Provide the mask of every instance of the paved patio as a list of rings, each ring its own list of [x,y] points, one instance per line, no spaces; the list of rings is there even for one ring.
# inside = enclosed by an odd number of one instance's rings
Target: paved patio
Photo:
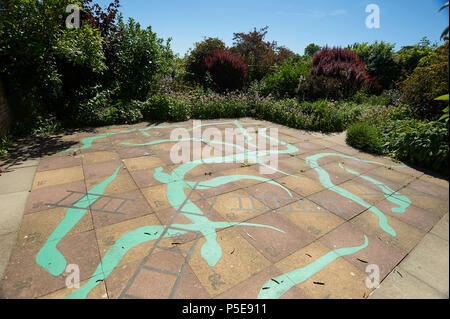
[[[225,136],[226,129],[238,129],[240,136],[246,143],[244,149],[237,146],[225,148],[234,142],[210,143],[210,136],[192,143],[194,122],[147,124],[108,127],[54,136],[23,151],[21,156],[13,152],[12,161],[0,163],[4,171],[0,177],[0,276],[0,298],[301,298],[449,298],[448,235],[449,186],[447,181],[383,157],[375,157],[346,146],[344,134],[327,135],[296,130],[268,122],[246,119],[202,121],[201,131],[216,128]],[[278,162],[269,175],[260,170],[268,157],[251,147],[258,140],[250,135],[252,127],[266,145],[276,140]],[[177,144],[190,151],[191,161],[186,164],[174,164],[169,153]],[[191,135],[183,138],[183,144],[171,138],[172,130],[183,128]],[[271,140],[263,129],[278,128],[278,137]],[[200,152],[204,155],[200,161],[192,157]],[[224,152],[218,157],[211,146]],[[235,155],[235,161],[224,161]]]

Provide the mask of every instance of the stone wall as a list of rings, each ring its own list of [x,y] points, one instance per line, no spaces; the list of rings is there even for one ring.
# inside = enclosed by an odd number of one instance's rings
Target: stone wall
[[[2,86],[2,83],[0,81],[0,136],[6,136],[9,131],[9,130],[11,123],[11,114],[9,108],[7,104],[5,95],[4,90]]]

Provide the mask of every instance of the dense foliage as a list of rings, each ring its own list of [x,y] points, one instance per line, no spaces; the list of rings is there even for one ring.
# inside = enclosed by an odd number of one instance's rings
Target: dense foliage
[[[204,86],[206,76],[204,68],[204,61],[205,57],[209,55],[213,51],[217,49],[226,49],[224,42],[217,38],[205,38],[203,41],[195,43],[194,48],[189,53],[186,58],[186,62],[187,80],[195,83],[196,82]]]
[[[203,63],[204,72],[211,78],[211,85],[212,89],[218,92],[234,91],[242,89],[245,80],[247,76],[247,66],[243,60],[240,57],[233,54],[226,50],[216,49],[204,58]]]
[[[307,57],[297,56],[288,59],[271,74],[265,77],[262,82],[263,87],[260,92],[265,95],[272,95],[279,98],[287,97],[290,98],[294,98],[298,92],[298,86],[302,79],[303,79],[310,75],[311,58]]]
[[[323,48],[311,42],[305,49],[304,55],[298,55],[274,41],[267,41],[268,28],[255,29],[247,33],[234,33],[233,44],[229,48],[218,38],[205,38],[183,57],[176,56],[170,49],[170,42],[159,38],[150,27],[144,29],[134,19],[124,20],[119,12],[120,0],[114,0],[104,8],[90,0],[49,0],[43,1],[7,0],[0,17],[0,77],[7,94],[7,100],[13,111],[15,123],[13,135],[47,133],[63,128],[135,123],[142,121],[182,121],[194,118],[200,119],[254,117],[301,129],[325,132],[340,132],[348,129],[347,140],[349,144],[366,151],[390,156],[415,165],[448,174],[448,40],[439,47],[424,38],[418,44],[403,47],[396,52],[394,44],[384,42],[356,43],[346,48]],[[66,28],[66,7],[75,3],[82,9],[80,28]],[[12,141],[4,137],[0,142],[0,155],[4,154]]]
[[[401,87],[404,94],[404,101],[411,106],[415,114],[420,118],[425,118],[435,120],[439,118],[442,114],[442,110],[445,106],[444,102],[434,100],[438,97],[448,93],[449,87],[449,47],[448,43],[438,48],[431,54],[421,59],[417,67],[409,77],[402,83]]]
[[[397,62],[397,58],[394,51],[394,44],[387,43],[383,41],[379,42],[377,40],[374,44],[365,43],[355,43],[351,48],[358,56],[360,60],[365,62],[365,66],[370,76],[374,77],[383,88],[388,89],[392,88],[395,82],[399,77],[399,63]]]
[[[51,129],[57,126],[55,122],[61,122],[67,125],[80,125],[95,104],[98,108],[105,95],[118,100],[146,99],[152,87],[158,87],[160,75],[164,73],[172,54],[168,46],[163,44],[150,29],[144,30],[131,19],[125,24],[121,19],[115,21],[118,1],[113,2],[105,12],[97,6],[89,6],[87,1],[76,3],[80,6],[85,5],[80,28],[67,28],[65,24],[66,6],[74,2],[67,0],[50,0],[43,2],[35,1],[11,0],[6,3],[7,11],[3,11],[0,23],[1,40],[0,61],[0,74],[15,118],[19,119],[15,128],[15,133],[24,133],[41,129],[42,122]]]
[[[313,59],[311,69],[311,75],[318,77],[325,77],[334,79],[339,81],[341,85],[340,90],[344,98],[352,96],[354,94],[365,85],[370,85],[376,81],[369,75],[365,68],[365,63],[351,50],[339,48],[325,48],[316,53]]]
[[[274,66],[282,64],[285,59],[295,55],[293,52],[281,46],[278,46],[275,41],[264,41],[265,38],[268,32],[268,27],[265,27],[257,31],[256,27],[253,31],[246,33],[234,33],[234,44],[230,51],[242,58],[249,68],[249,81],[260,80],[266,75],[271,73]]]

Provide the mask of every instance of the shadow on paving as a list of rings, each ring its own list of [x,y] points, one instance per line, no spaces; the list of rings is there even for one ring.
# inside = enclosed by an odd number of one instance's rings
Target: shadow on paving
[[[78,143],[78,141],[66,141],[62,140],[62,136],[80,133],[98,133],[96,128],[82,128],[80,129],[65,129],[53,135],[41,135],[21,137],[15,140],[12,145],[8,150],[8,154],[5,156],[0,156],[0,167],[5,173],[12,170],[11,167],[20,165],[29,160],[34,160],[39,159],[44,156],[49,156],[72,147],[74,145]],[[155,126],[169,122],[156,121],[152,122],[146,121],[135,125]],[[123,126],[131,127],[134,125],[117,125],[118,127]]]
[[[71,147],[78,143],[75,141],[63,141],[62,138],[65,134],[88,132],[94,132],[94,130],[74,130],[72,131],[66,131],[57,135],[43,135],[22,137],[14,141],[12,145],[8,150],[8,155],[0,157],[0,165],[5,173],[9,171],[11,167],[22,164],[28,160],[34,160],[39,159],[44,156],[48,156]]]

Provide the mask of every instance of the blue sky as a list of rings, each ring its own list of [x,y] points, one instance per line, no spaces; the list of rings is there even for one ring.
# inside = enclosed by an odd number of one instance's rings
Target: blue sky
[[[355,42],[370,42],[381,40],[396,43],[398,49],[405,45],[416,44],[424,35],[434,42],[438,41],[443,30],[448,23],[448,10],[438,13],[439,9],[447,0],[285,0],[162,0],[121,0],[121,11],[125,17],[132,17],[145,27],[151,25],[153,31],[163,38],[172,38],[172,49],[182,56],[197,42],[206,37],[218,37],[228,45],[232,45],[233,32],[250,32],[254,27],[259,28],[269,25],[269,32],[266,39],[273,40],[297,53],[303,54],[305,46],[313,42],[322,46],[346,46]],[[365,24],[366,17],[370,14],[365,11],[367,4],[377,4],[380,8],[380,29],[368,29]],[[99,0],[99,4],[107,4],[109,0]]]

